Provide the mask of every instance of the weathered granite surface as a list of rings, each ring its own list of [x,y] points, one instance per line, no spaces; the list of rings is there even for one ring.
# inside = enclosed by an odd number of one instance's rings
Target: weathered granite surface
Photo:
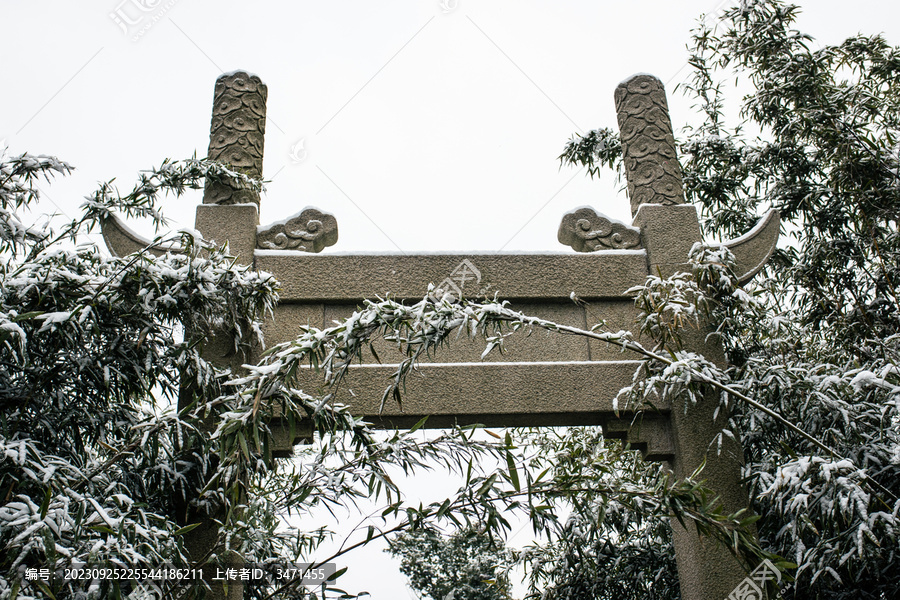
[[[208,158],[228,165],[256,179],[262,178],[267,91],[266,85],[256,76],[243,71],[237,71],[218,77],[215,87],[208,154]],[[206,187],[203,199],[203,204],[230,204],[259,203],[259,193],[246,189],[235,189],[228,185],[210,182]]]
[[[332,214],[323,212],[313,207],[309,207],[285,220],[257,228],[256,241],[256,247],[263,249],[280,250],[293,250],[317,253],[322,251],[325,247],[334,245],[338,239],[338,231],[337,220]]]
[[[675,144],[664,87],[659,78],[646,74],[637,74],[620,83],[615,90],[615,102],[632,215],[643,204],[656,204],[671,205],[684,203],[681,167],[677,159]]]
[[[641,248],[640,230],[604,216],[598,213],[592,207],[583,207],[564,215],[558,231],[558,241],[580,252],[588,252],[612,249],[636,249]]]
[[[282,286],[281,298],[286,301],[360,300],[377,294],[402,299],[422,299],[429,283],[440,285],[446,278],[469,298],[492,297],[496,291],[503,299],[568,301],[572,292],[582,298],[626,297],[623,292],[632,286],[643,284],[647,274],[647,254],[640,250],[625,250],[606,253],[576,254],[548,253],[519,254],[316,254],[257,250],[255,254],[257,268],[277,274]],[[462,271],[459,267],[467,260],[471,266]]]

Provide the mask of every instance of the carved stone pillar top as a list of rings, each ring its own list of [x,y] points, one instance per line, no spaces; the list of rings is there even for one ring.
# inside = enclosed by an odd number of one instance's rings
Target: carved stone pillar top
[[[211,124],[208,158],[226,164],[237,170],[257,179],[262,178],[262,171],[266,117],[267,88],[260,78],[243,71],[235,71],[221,76],[216,80]],[[228,204],[259,203],[259,194],[251,190],[235,189],[225,184],[207,183],[203,199],[203,204]]]
[[[642,204],[683,204],[682,171],[677,159],[674,137],[663,84],[658,78],[647,74],[637,74],[618,84],[614,95],[629,196],[633,216]]]

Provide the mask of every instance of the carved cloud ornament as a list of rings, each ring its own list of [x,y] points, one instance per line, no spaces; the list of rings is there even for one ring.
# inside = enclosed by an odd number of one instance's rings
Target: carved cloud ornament
[[[591,252],[600,250],[619,249],[641,249],[640,230],[615,220],[610,219],[598,213],[590,207],[583,207],[564,215],[558,231],[558,239],[562,244],[570,246],[578,252]]]
[[[261,249],[288,250],[295,250],[316,253],[321,252],[324,248],[335,244],[338,239],[338,230],[336,218],[331,214],[323,212],[315,208],[310,207],[285,220],[257,228],[257,247]]]

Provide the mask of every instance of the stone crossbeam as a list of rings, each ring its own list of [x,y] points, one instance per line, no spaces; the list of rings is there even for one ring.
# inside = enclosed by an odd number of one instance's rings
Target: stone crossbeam
[[[426,428],[443,428],[461,425],[481,424],[491,426],[569,426],[600,425],[619,416],[613,401],[620,389],[629,385],[640,363],[636,361],[605,361],[547,362],[450,363],[423,363],[407,376],[400,406],[392,397],[386,400],[382,410],[381,399],[398,365],[353,365],[336,393],[335,402],[347,405],[351,413],[381,427],[407,429],[427,415]],[[316,378],[300,374],[300,381],[314,385]],[[656,407],[663,413],[668,413],[668,403]]]
[[[570,301],[571,292],[582,298],[602,298],[625,297],[625,290],[643,283],[647,275],[647,256],[643,250],[613,251],[602,255],[550,253],[520,254],[361,254],[317,254],[256,250],[255,263],[258,269],[277,274],[282,287],[280,294],[283,301],[350,300],[389,296],[398,299],[420,299],[426,294],[429,282],[439,286],[446,277],[470,298],[489,297],[499,292],[502,299],[538,299],[546,301]],[[479,272],[478,280],[474,275],[452,274],[466,260]]]

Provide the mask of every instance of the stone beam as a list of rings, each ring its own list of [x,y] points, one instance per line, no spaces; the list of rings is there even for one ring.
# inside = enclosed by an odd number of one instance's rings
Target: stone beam
[[[319,255],[297,252],[256,250],[256,268],[274,274],[282,284],[281,299],[288,302],[347,301],[388,295],[397,299],[422,299],[430,282],[438,285],[465,261],[478,269],[478,283],[470,279],[464,290],[469,298],[500,293],[503,299],[520,300],[568,301],[572,292],[583,299],[625,297],[625,290],[644,283],[647,273],[647,256],[643,250],[623,250],[585,254],[542,253],[528,254],[378,254],[333,254]]]
[[[481,424],[491,426],[571,426],[600,425],[618,417],[613,402],[620,389],[629,385],[640,363],[636,361],[583,361],[577,362],[467,363],[421,364],[407,378],[402,393],[402,406],[389,397],[381,408],[381,401],[397,365],[354,365],[337,390],[334,401],[348,406],[351,412],[382,428],[410,428],[424,417],[429,416],[425,428],[444,428],[459,425]],[[298,376],[299,387],[314,392],[317,381],[315,374],[308,370]],[[668,405],[662,402],[658,407],[661,413],[668,412]]]

